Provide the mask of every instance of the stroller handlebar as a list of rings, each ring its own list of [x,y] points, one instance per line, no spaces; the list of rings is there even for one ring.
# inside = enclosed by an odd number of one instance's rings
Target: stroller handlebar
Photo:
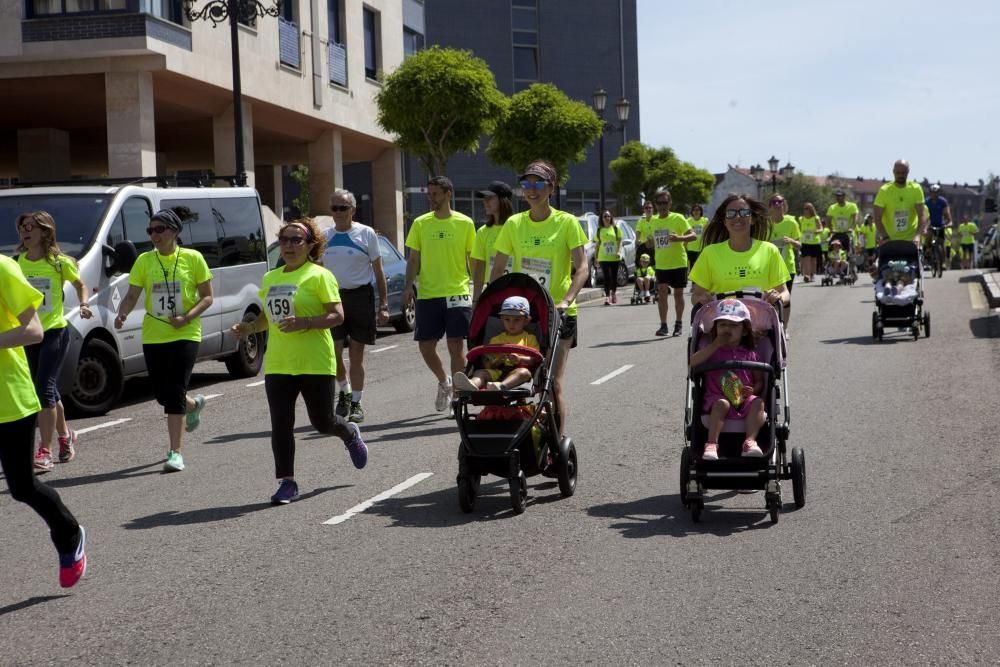
[[[738,369],[764,372],[773,375],[776,371],[770,364],[761,362],[734,360],[729,360],[720,362],[703,364],[690,369],[690,376],[696,377],[715,370]]]

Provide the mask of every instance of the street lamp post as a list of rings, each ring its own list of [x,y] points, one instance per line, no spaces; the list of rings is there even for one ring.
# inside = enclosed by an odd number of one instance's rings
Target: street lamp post
[[[266,16],[278,17],[282,0],[271,0],[273,4],[267,6],[259,0],[209,0],[200,9],[196,8],[196,0],[184,0],[185,14],[189,21],[204,20],[211,20],[213,29],[228,19],[230,30],[233,85],[233,103],[235,146],[235,175],[234,180],[237,186],[246,186],[247,180],[243,139],[242,94],[238,34],[238,25],[240,21],[248,22]]]
[[[768,167],[767,172],[770,173],[770,179],[772,194],[776,193],[777,185],[777,177],[780,175],[783,180],[790,179],[794,172],[794,167],[789,163],[779,169],[780,161],[774,155],[767,161]],[[759,199],[761,195],[760,190],[764,179],[765,169],[759,163],[749,168],[750,174],[757,184],[757,193]]]
[[[608,98],[607,93],[603,88],[599,88],[593,92],[593,109],[602,122],[602,127],[599,142],[599,215],[604,211],[606,206],[605,193],[605,172],[606,166],[604,152],[604,134],[606,130],[619,131],[624,131],[629,115],[631,105],[628,99],[623,97],[615,104],[616,114],[620,124],[613,124],[603,120]]]

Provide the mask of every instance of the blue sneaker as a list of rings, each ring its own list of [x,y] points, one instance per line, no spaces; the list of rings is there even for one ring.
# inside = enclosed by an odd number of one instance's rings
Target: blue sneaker
[[[365,467],[368,459],[368,449],[361,436],[360,429],[356,423],[348,422],[347,426],[352,432],[352,437],[345,444],[354,465],[357,469],[361,469]]]
[[[283,479],[280,483],[279,487],[275,494],[271,497],[272,504],[276,505],[287,504],[300,498],[297,484],[294,480]]]
[[[186,413],[186,431],[190,433],[197,429],[201,421],[201,414],[205,406],[206,402],[205,396],[201,394],[197,394],[194,399],[195,407]]]

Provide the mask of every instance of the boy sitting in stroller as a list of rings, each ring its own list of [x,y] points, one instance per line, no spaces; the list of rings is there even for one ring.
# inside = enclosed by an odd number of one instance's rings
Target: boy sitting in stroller
[[[475,391],[483,389],[498,391],[503,388],[512,389],[532,380],[532,372],[529,367],[533,360],[525,355],[511,353],[507,354],[489,354],[484,357],[484,368],[475,371],[471,378],[460,372],[455,373],[452,384],[458,391]],[[504,327],[504,332],[493,336],[488,343],[492,345],[516,345],[541,350],[536,336],[524,330],[530,319],[530,305],[525,297],[513,296],[505,299],[501,305],[500,318]]]
[[[831,248],[827,256],[829,269],[829,273],[842,279],[848,275],[849,271],[849,266],[846,252],[842,249],[842,245],[840,239],[833,239],[831,242]]]

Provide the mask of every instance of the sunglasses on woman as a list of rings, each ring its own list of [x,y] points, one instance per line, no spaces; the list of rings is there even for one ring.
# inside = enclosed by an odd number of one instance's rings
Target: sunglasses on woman
[[[284,245],[299,246],[306,242],[306,238],[301,236],[285,236],[283,235],[278,237],[278,241],[280,245]]]
[[[17,228],[26,232],[32,232],[35,226],[33,222],[27,221],[22,221],[17,224]]]
[[[541,180],[535,181],[531,181],[525,180],[520,182],[521,188],[525,190],[535,190],[540,191],[546,188],[548,184],[546,181]]]
[[[152,226],[147,228],[146,231],[148,235],[157,234],[161,234],[171,228],[164,225],[158,225]]]
[[[752,216],[752,210],[748,208],[743,208],[739,209],[727,209],[725,212],[725,219],[734,219],[738,217],[744,218]]]

